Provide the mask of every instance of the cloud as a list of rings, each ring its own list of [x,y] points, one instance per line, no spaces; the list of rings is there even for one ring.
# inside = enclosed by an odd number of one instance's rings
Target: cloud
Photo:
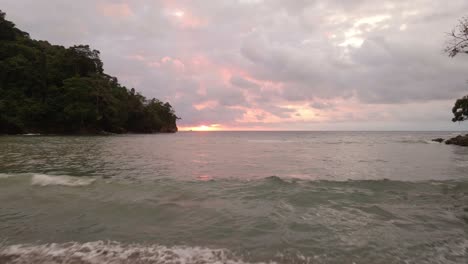
[[[446,34],[468,8],[468,2],[461,0],[446,1],[428,0],[403,1],[339,0],[294,1],[278,0],[201,1],[85,0],[81,1],[63,0],[38,1],[34,0],[0,0],[0,4],[11,20],[34,37],[63,45],[88,44],[101,51],[106,71],[118,77],[124,85],[135,88],[146,96],[170,101],[181,118],[180,124],[187,127],[200,125],[219,124],[223,127],[281,129],[386,128],[414,128],[451,129],[450,111],[452,100],[467,93],[466,73],[468,59],[461,56],[450,60],[442,51],[446,42]]]
[[[114,3],[98,2],[97,6],[100,12],[105,16],[113,17],[118,18],[122,18],[129,17],[133,15],[133,13],[131,9],[128,4],[124,3]]]
[[[243,88],[258,90],[260,89],[259,85],[240,76],[232,76],[230,80],[231,84],[238,87]]]
[[[334,107],[333,103],[327,102],[326,102],[315,101],[310,104],[311,109],[312,108],[321,110],[324,109],[329,109]]]

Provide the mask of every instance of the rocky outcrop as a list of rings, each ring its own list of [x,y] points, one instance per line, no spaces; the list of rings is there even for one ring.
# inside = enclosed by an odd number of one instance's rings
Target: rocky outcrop
[[[434,138],[436,139],[432,139],[432,141],[440,143],[444,142],[444,139],[442,138]]]
[[[447,140],[444,142],[448,145],[468,146],[468,134],[464,136],[460,135],[456,137]]]

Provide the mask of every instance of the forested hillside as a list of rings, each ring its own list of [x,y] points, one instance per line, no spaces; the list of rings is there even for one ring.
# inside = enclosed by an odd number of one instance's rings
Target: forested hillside
[[[128,89],[120,84],[116,78],[105,73],[99,51],[93,50],[88,45],[80,45],[67,48],[51,44],[46,41],[39,41],[31,39],[29,34],[16,28],[15,24],[5,19],[5,14],[0,10],[0,134],[39,133],[61,134],[94,133],[108,132],[117,133],[133,132],[138,133],[177,132],[176,120],[178,119],[169,103],[165,103],[155,99],[148,100],[133,89]]]

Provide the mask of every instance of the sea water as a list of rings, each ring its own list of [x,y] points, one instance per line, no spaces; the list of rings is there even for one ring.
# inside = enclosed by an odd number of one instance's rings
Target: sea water
[[[182,132],[175,134],[96,136],[0,136],[0,263],[337,263],[468,263],[468,148],[435,143],[431,138],[455,136],[456,132]]]

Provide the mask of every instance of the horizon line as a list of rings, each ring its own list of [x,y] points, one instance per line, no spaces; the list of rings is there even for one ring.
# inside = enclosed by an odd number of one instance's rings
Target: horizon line
[[[413,130],[180,130],[177,132],[464,132],[468,133],[468,130]]]

